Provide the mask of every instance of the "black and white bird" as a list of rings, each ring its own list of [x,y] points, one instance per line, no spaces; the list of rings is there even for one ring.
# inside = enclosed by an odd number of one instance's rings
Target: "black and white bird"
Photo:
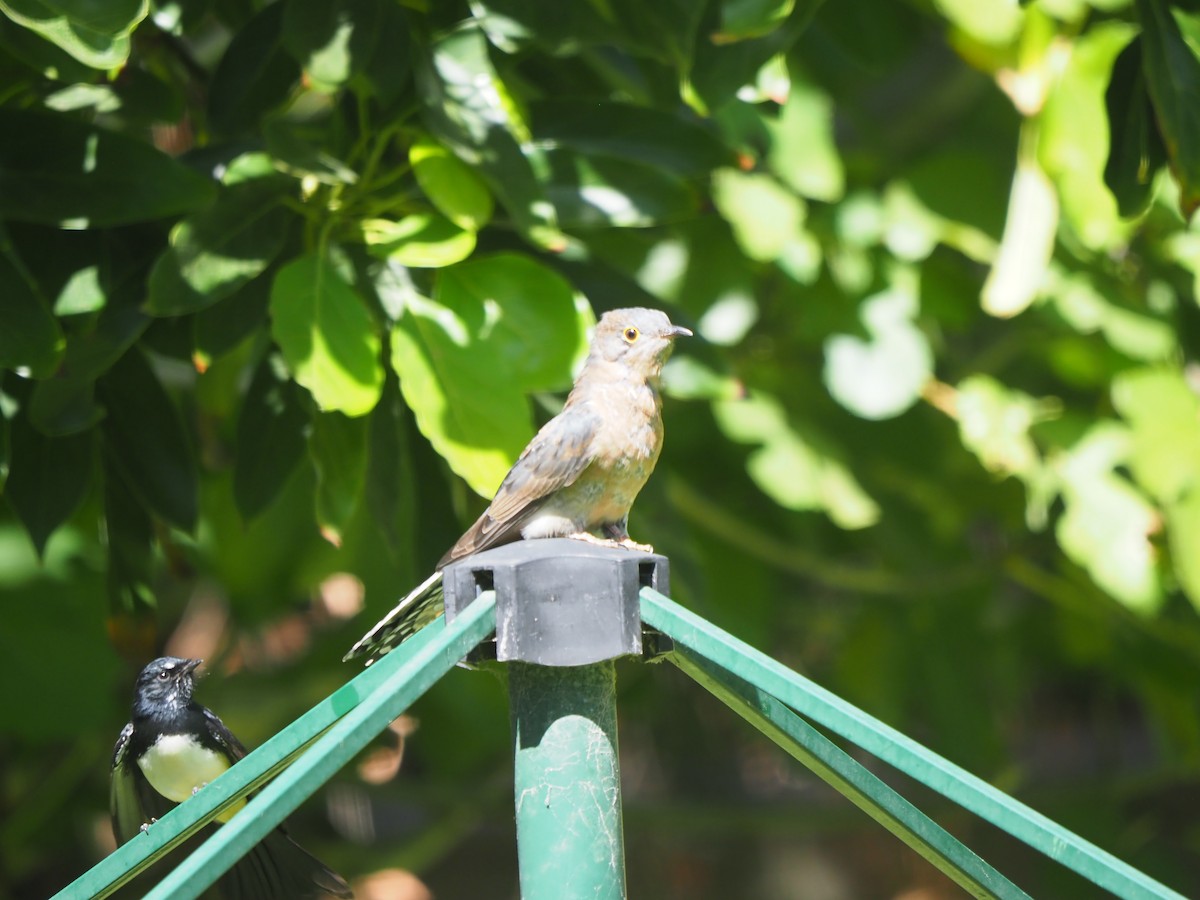
[[[111,769],[110,809],[115,836],[120,844],[129,840],[245,756],[246,749],[215,714],[193,700],[194,672],[203,660],[166,657],[154,660],[142,670],[136,682],[131,720],[123,729],[114,750]],[[304,898],[353,897],[347,882],[293,841],[282,825],[273,830],[217,881],[216,890],[227,900],[300,900]],[[216,822],[227,822],[246,802],[242,800],[223,811]]]

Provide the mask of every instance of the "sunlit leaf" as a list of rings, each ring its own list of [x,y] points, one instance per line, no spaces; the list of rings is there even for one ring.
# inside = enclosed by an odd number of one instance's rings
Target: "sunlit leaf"
[[[786,245],[802,227],[806,212],[805,203],[768,175],[746,174],[733,169],[722,169],[714,174],[713,198],[723,217],[731,224],[738,244],[746,255],[755,260],[767,262],[777,259]]]
[[[816,200],[831,202],[840,199],[844,191],[844,174],[842,162],[833,138],[833,107],[829,96],[815,86],[803,81],[793,81],[786,102],[780,110],[777,118],[767,122],[771,142],[767,157],[769,168],[782,180],[800,195]]]
[[[77,60],[95,69],[114,69],[124,63],[130,51],[129,35],[149,12],[149,0],[114,0],[99,4],[85,0],[3,0],[0,4],[0,11],[19,24],[36,32],[60,47]]]
[[[418,183],[426,195],[439,211],[462,230],[477,231],[489,222],[493,209],[492,194],[473,170],[439,144],[427,137],[414,142],[409,149],[409,160]]]
[[[272,334],[279,345],[297,382],[309,390],[320,408],[325,412],[340,411],[352,417],[370,412],[378,399],[383,380],[380,339],[376,325],[361,298],[334,268],[327,258],[311,255],[291,261],[276,274],[271,293]]]
[[[849,530],[873,525],[881,515],[878,505],[860,486],[838,454],[817,434],[792,426],[777,399],[757,393],[744,399],[720,401],[713,404],[713,412],[721,429],[730,439],[743,443],[763,445],[751,453],[746,470],[761,490],[782,506],[796,510],[824,510],[838,526]]]
[[[229,296],[262,273],[282,248],[287,235],[288,213],[279,203],[280,187],[269,178],[243,182],[224,189],[211,207],[176,224],[171,232],[169,246],[158,259],[149,277],[146,310],[154,316],[173,316],[198,311]]]
[[[1040,293],[1053,251],[1058,221],[1058,204],[1053,185],[1033,160],[1019,160],[1013,180],[1004,232],[996,259],[983,288],[981,302],[984,310],[994,316],[1008,318],[1023,312]]]
[[[1101,422],[1094,426],[1059,463],[1065,509],[1056,526],[1056,535],[1064,552],[1087,571],[1098,586],[1132,609],[1147,614],[1157,611],[1163,597],[1155,550],[1150,538],[1161,526],[1158,512],[1113,468],[1124,462],[1129,452],[1130,436],[1123,428],[1111,422]]]
[[[559,225],[572,228],[646,227],[683,220],[692,214],[699,205],[692,190],[678,178],[660,169],[615,158],[592,157],[555,151],[548,154],[552,172],[546,185],[546,194],[556,208]]]
[[[337,0],[324,3],[286,2],[283,17],[283,43],[314,83],[325,90],[333,90],[343,85],[365,68],[375,49],[384,4],[379,0]]]
[[[1009,388],[988,375],[972,375],[958,384],[955,407],[963,445],[976,454],[987,469],[1000,474],[1030,476],[1042,461],[1030,433],[1030,428],[1050,411],[1047,405],[1026,394]]]
[[[864,326],[870,336],[868,341],[853,335],[836,334],[825,341],[824,381],[832,396],[851,412],[868,419],[883,419],[898,415],[906,410],[917,400],[933,369],[933,358],[928,342],[913,320],[917,312],[916,296],[911,290],[898,286],[864,301],[860,314]]]
[[[720,41],[731,41],[760,36],[768,33],[780,25],[791,12],[795,4],[795,0],[723,0],[720,6],[721,29],[719,33]]]
[[[1130,370],[1117,376],[1112,383],[1112,402],[1132,429],[1129,463],[1139,484],[1163,504],[1172,504],[1188,492],[1200,489],[1200,400],[1178,371],[1168,368]]]
[[[476,247],[476,238],[473,231],[464,230],[445,217],[435,213],[414,213],[398,221],[382,219],[369,219],[361,222],[362,236],[369,250],[374,255],[409,267],[435,268],[452,265],[469,257]]]

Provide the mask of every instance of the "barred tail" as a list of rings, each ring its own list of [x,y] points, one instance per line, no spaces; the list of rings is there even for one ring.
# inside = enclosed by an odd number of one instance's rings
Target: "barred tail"
[[[442,571],[438,570],[410,592],[381,620],[350,649],[342,660],[346,661],[361,656],[369,656],[367,664],[394,649],[406,639],[442,614],[443,604]]]

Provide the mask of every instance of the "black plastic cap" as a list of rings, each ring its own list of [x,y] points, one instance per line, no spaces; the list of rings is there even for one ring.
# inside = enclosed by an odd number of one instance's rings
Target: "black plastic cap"
[[[520,541],[478,554],[445,567],[443,577],[447,623],[484,591],[496,590],[496,658],[501,661],[514,660],[548,666],[576,666],[643,652],[638,592],[643,585],[669,595],[668,558],[657,554],[601,546],[574,539],[540,539]]]

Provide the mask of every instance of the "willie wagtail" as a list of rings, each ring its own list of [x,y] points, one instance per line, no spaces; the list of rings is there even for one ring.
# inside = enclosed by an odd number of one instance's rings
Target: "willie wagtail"
[[[216,715],[193,700],[194,672],[203,660],[163,657],[148,664],[137,678],[131,720],[123,729],[114,750],[111,773],[110,810],[117,841],[126,842],[246,755],[245,748]],[[281,824],[268,835],[217,881],[220,894],[228,900],[298,900],[302,898],[353,897],[347,882],[294,842]],[[242,800],[225,810],[212,824],[228,821],[246,802]]]

